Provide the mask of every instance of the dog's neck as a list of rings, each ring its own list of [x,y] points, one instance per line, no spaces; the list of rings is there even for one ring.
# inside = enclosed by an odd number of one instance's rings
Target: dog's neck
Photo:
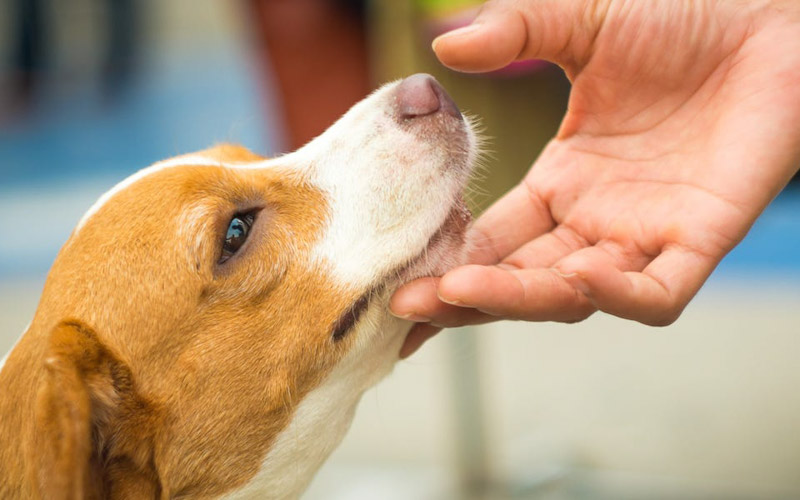
[[[350,426],[358,403],[363,393],[389,373],[397,360],[397,355],[408,330],[408,323],[393,319],[381,336],[369,345],[359,346],[369,352],[353,352],[324,379],[322,383],[308,394],[296,408],[291,422],[277,437],[257,474],[242,488],[224,497],[231,499],[262,498],[297,498],[306,488],[319,468],[343,438]]]

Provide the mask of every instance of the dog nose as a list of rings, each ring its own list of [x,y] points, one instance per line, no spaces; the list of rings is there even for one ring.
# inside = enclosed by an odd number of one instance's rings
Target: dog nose
[[[430,75],[421,73],[413,75],[401,81],[396,90],[396,100],[400,117],[406,119],[430,115],[440,111],[461,120],[462,115],[454,102],[441,85]]]

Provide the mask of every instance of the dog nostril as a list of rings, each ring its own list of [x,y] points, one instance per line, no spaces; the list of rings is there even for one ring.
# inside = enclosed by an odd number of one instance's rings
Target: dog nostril
[[[401,118],[412,118],[429,115],[441,110],[454,117],[461,118],[461,114],[454,102],[442,87],[430,74],[415,74],[403,80],[396,89],[396,100],[398,108],[398,113]]]
[[[435,90],[436,81],[432,76],[425,74],[416,74],[405,79],[399,84],[396,90],[396,98],[398,106],[398,112],[402,118],[410,118],[428,115],[438,111],[440,107],[439,95]]]

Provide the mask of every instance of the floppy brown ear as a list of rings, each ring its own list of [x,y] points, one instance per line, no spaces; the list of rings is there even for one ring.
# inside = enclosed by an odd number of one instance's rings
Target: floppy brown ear
[[[155,474],[152,469],[151,440],[147,435],[145,421],[149,406],[136,395],[131,374],[127,366],[102,344],[95,332],[80,322],[71,320],[60,323],[51,333],[42,378],[39,384],[34,418],[36,430],[29,463],[33,464],[34,480],[42,499],[62,499],[107,498],[112,490],[127,489],[128,484],[113,485],[122,468],[133,468],[123,483],[136,482],[137,494],[150,490],[155,494]],[[138,437],[127,436],[131,425],[137,427]]]

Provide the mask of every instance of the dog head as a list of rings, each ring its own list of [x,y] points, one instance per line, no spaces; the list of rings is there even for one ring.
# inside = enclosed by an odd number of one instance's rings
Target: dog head
[[[463,236],[469,217],[461,196],[475,153],[474,132],[432,77],[418,75],[383,87],[354,107],[326,132],[296,152],[267,160],[228,145],[158,163],[117,185],[89,210],[64,246],[51,270],[34,324],[16,350],[38,341],[43,368],[37,389],[36,426],[30,447],[41,492],[73,491],[78,495],[133,497],[144,492],[169,496],[261,495],[282,497],[298,495],[347,429],[360,394],[390,370],[410,324],[388,314],[388,298],[398,285],[415,277],[440,274],[463,260]]]

